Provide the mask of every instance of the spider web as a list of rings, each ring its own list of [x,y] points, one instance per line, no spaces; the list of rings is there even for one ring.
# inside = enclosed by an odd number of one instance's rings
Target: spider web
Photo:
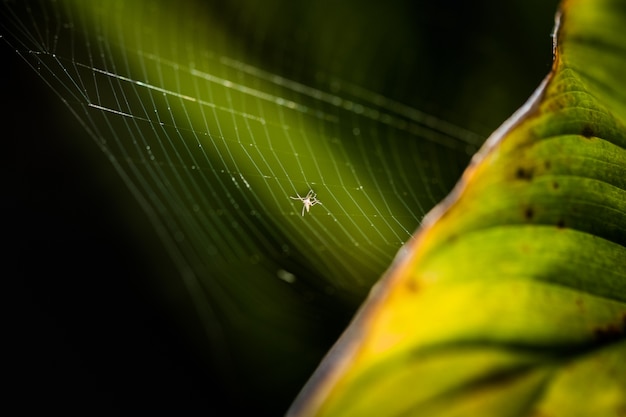
[[[155,223],[184,254],[194,271],[212,270],[215,258],[227,263],[247,261],[253,264],[263,259],[292,261],[289,270],[295,280],[303,268],[339,287],[370,286],[383,271],[401,245],[409,238],[426,212],[444,196],[481,138],[369,91],[331,77],[314,87],[260,69],[220,52],[228,47],[216,42],[205,45],[192,40],[216,38],[204,28],[210,24],[183,15],[190,27],[173,26],[169,33],[157,36],[155,27],[173,11],[116,4],[90,9],[43,10],[45,17],[41,22],[34,19],[19,21],[23,44],[16,48],[62,98],[133,189],[138,200],[146,203]],[[302,203],[289,198],[298,195],[305,196],[310,189],[316,192],[321,203],[302,218]]]
[[[312,339],[292,330],[303,323],[300,301],[314,290],[357,303],[383,272],[429,210],[447,194],[484,137],[421,112],[384,93],[385,83],[367,85],[367,63],[387,48],[381,44],[355,62],[363,75],[351,80],[346,70],[352,57],[332,60],[333,64],[310,67],[306,58],[320,51],[298,51],[287,58],[299,40],[284,40],[286,46],[276,59],[267,59],[265,43],[246,44],[246,37],[234,38],[232,32],[247,27],[253,13],[229,15],[229,11],[188,2],[24,2],[3,2],[2,36],[56,93],[124,181],[158,233],[167,253],[173,259],[203,322],[216,356],[227,359],[241,329],[260,327],[244,340],[263,340],[299,338],[303,346]],[[303,203],[291,197],[304,196],[312,190],[320,202],[302,216]],[[269,27],[255,28],[255,39],[271,38]],[[278,317],[287,323],[278,329],[269,324]],[[333,54],[347,53],[345,45]]]

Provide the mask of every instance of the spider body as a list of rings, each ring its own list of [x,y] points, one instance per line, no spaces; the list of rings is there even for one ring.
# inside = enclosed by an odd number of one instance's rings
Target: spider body
[[[296,197],[289,197],[292,199],[301,201],[303,204],[302,212],[302,216],[304,216],[305,212],[309,213],[310,209],[313,205],[319,204],[323,204],[317,199],[316,194],[313,190],[309,190],[305,197],[301,197],[298,193]]]

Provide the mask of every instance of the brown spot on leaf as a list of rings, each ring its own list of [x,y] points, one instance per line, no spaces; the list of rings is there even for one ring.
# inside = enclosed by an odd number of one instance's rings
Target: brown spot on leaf
[[[583,310],[584,312],[584,301],[582,299],[578,298],[577,297],[576,302],[575,300],[576,304],[582,312]]]
[[[621,319],[621,323],[612,323],[605,326],[601,326],[594,328],[594,335],[597,340],[601,342],[609,342],[617,340],[623,338],[626,334],[626,314],[624,314]]]
[[[555,180],[552,184],[553,189],[555,190],[559,189],[559,183],[556,181]]]
[[[409,292],[414,293],[418,292],[419,290],[419,286],[415,279],[409,279],[406,284],[406,288]]]
[[[589,125],[585,125],[582,130],[581,133],[582,136],[586,138],[590,138],[594,136],[595,136],[594,129]]]
[[[533,170],[528,168],[520,167],[518,167],[515,174],[517,179],[529,181],[532,180],[533,176]]]
[[[447,239],[447,241],[449,244],[454,243],[458,240],[459,237],[458,234],[451,234]]]
[[[600,341],[605,342],[616,340],[622,336],[622,332],[618,326],[612,325],[608,325],[610,326],[602,327],[594,329],[594,335],[596,339]]]
[[[531,207],[526,207],[524,211],[524,218],[529,221],[532,220],[535,214],[533,208]]]

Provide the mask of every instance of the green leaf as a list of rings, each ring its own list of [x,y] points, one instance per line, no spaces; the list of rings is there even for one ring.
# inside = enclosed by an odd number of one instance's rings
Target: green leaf
[[[626,39],[621,34],[626,22],[626,2],[620,1],[573,0],[562,3],[555,39],[555,57],[552,71],[524,107],[490,137],[447,199],[428,215],[415,237],[401,250],[388,273],[374,289],[365,305],[294,405],[290,415],[305,416],[528,416],[532,415],[611,416],[626,414],[626,143]]]

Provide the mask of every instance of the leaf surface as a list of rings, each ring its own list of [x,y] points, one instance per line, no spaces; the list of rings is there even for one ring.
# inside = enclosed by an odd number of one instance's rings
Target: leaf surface
[[[292,408],[290,416],[344,416],[365,415],[388,416],[613,416],[626,414],[626,79],[626,41],[620,28],[626,26],[626,2],[573,0],[562,3],[555,38],[553,69],[530,100],[487,140],[451,194],[428,215],[417,234],[402,250],[342,338],[332,350]]]

